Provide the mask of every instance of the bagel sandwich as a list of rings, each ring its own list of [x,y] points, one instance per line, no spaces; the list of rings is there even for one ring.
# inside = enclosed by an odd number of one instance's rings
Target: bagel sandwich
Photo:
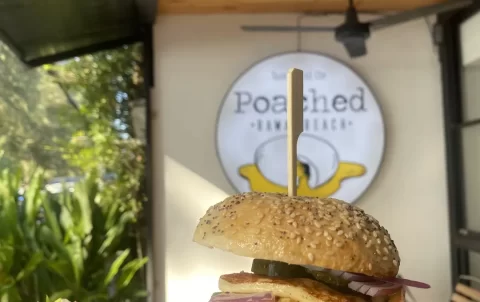
[[[212,294],[211,302],[257,302],[390,302],[405,302],[405,286],[428,288],[424,283],[398,278],[399,267],[401,262],[398,250],[388,231],[374,218],[359,208],[338,199],[295,196],[291,197],[284,194],[252,192],[233,195],[210,207],[200,220],[194,232],[194,241],[206,247],[219,249],[253,259],[251,272],[236,272],[219,276],[219,292]]]

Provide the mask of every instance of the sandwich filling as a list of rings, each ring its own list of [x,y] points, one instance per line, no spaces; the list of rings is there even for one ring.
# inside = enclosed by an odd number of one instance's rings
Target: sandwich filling
[[[360,278],[361,275],[341,273],[336,271],[324,270],[316,270],[298,265],[290,265],[283,262],[255,259],[252,265],[252,273],[238,273],[222,275],[219,281],[219,288],[222,292],[212,296],[211,302],[288,302],[328,302],[332,301],[347,302],[378,302],[401,301],[401,290],[404,285],[402,279],[396,280],[397,284],[375,280],[367,276]]]

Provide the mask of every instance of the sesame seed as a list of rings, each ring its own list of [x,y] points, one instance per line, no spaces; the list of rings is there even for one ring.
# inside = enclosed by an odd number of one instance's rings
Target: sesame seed
[[[378,255],[382,255],[381,251],[377,248],[376,251]]]
[[[314,260],[314,255],[312,253],[308,253],[308,258],[312,263]]]
[[[388,260],[388,257],[384,256],[382,259],[385,261]]]
[[[338,247],[342,247],[343,245],[343,243],[341,242],[337,242],[334,244]]]
[[[301,237],[297,237],[296,241],[298,245],[299,243],[300,245],[301,239],[302,241]]]
[[[305,244],[305,256],[311,251],[314,256],[313,264],[316,260],[315,250],[325,246],[341,246],[345,248],[351,240],[357,243],[363,242],[365,248],[380,252],[375,254],[378,259],[370,260],[372,267],[385,257],[390,261],[390,265],[401,265],[396,248],[387,231],[373,218],[355,206],[330,198],[319,199],[315,197],[289,197],[285,194],[251,192],[251,193],[236,194],[225,202],[211,207],[200,224],[210,228],[211,234],[231,233],[235,232],[240,233],[242,228],[249,223],[246,232],[255,233],[264,230],[258,227],[267,223],[275,227],[285,227],[284,231],[277,233],[281,240],[292,240],[292,244],[298,241],[300,245]],[[243,204],[258,207],[251,217],[242,217],[235,212],[238,203],[238,207]],[[232,222],[224,224],[217,224],[218,218],[223,217]],[[365,265],[368,272],[368,260]],[[241,218],[242,224],[237,223]]]
[[[398,266],[398,261],[394,259],[393,262],[394,265],[397,266]]]
[[[369,270],[372,270],[372,263],[369,263],[368,266]]]

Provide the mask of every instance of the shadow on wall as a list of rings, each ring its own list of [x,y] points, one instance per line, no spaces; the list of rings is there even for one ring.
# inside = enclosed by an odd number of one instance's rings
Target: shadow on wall
[[[192,241],[194,230],[199,220],[210,206],[226,198],[228,194],[168,156],[165,156],[164,172],[165,176],[165,213],[164,217],[166,224],[166,269],[165,273],[167,302],[202,301],[208,301],[212,293],[218,290],[218,279],[221,274],[243,271],[249,271],[252,259],[237,256],[218,250],[213,250],[197,244]]]

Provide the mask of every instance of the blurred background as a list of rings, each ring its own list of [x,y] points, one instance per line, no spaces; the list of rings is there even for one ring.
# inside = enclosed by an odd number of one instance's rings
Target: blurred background
[[[144,30],[134,3],[108,1],[84,3],[50,1],[41,4],[28,1],[1,1],[0,6],[0,179],[0,301],[54,301],[59,298],[67,298],[73,301],[145,301],[148,296],[147,286],[148,248],[149,240],[146,170],[146,108],[148,89],[144,76],[146,72]]]
[[[431,5],[459,2],[446,10],[438,9],[433,14],[418,13],[406,21],[372,33],[366,44],[366,53],[353,57],[330,30],[245,31],[243,25],[334,27],[344,23],[347,0],[277,0],[225,1],[155,0],[47,1],[5,0],[0,2],[0,301],[45,301],[62,297],[78,301],[206,301],[217,289],[218,275],[250,269],[251,260],[199,246],[192,242],[193,229],[208,207],[239,190],[231,182],[219,157],[217,118],[231,86],[251,66],[278,53],[319,53],[346,65],[365,81],[380,107],[385,137],[380,166],[372,182],[354,203],[379,220],[391,233],[402,257],[401,275],[433,286],[428,290],[412,290],[407,301],[450,301],[461,283],[480,290],[480,261],[480,165],[480,106],[477,92],[480,75],[480,1],[451,0],[354,0],[361,21],[365,22]]]

